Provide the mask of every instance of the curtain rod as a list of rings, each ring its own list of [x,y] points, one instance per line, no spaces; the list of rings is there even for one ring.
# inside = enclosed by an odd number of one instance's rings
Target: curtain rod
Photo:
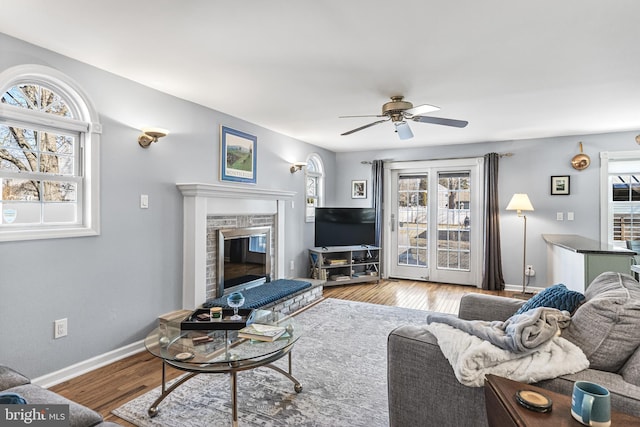
[[[448,160],[470,159],[476,158],[479,156],[474,156],[472,157],[454,157],[446,158],[426,159],[422,159],[426,161]],[[514,156],[514,153],[510,152],[506,152],[508,153],[500,153],[499,156],[500,158],[505,157],[510,157]],[[372,164],[372,161],[361,161],[361,164]],[[399,161],[402,162],[412,162],[417,160],[406,160],[404,161]],[[384,161],[395,161],[392,159],[381,159]]]

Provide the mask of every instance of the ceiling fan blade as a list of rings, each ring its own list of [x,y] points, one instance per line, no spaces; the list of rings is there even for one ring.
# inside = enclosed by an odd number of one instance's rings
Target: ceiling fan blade
[[[388,121],[388,117],[387,119],[374,122],[368,124],[354,129],[343,133],[340,135],[343,136],[349,135],[351,134],[370,127]]]
[[[418,122],[435,124],[455,127],[462,128],[466,127],[468,125],[468,121],[459,120],[443,118],[426,116],[415,116],[410,119]]]
[[[409,126],[406,122],[402,121],[403,122],[398,122],[394,123],[396,128],[396,131],[398,135],[401,140],[411,139],[414,136]]]
[[[348,115],[346,116],[340,116],[337,118],[356,118],[373,117],[387,117],[384,115]]]
[[[412,108],[405,110],[404,113],[413,116],[429,113],[440,110],[440,108],[439,107],[427,104],[423,104],[423,105],[416,106]]]

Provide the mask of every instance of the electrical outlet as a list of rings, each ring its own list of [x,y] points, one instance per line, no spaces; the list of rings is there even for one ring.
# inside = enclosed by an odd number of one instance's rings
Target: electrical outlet
[[[294,260],[290,260],[290,270],[294,270],[295,269]]]
[[[525,275],[529,277],[531,277],[535,276],[535,270],[534,270],[532,265],[527,265],[525,271]]]
[[[57,339],[62,337],[67,336],[68,326],[68,322],[67,318],[62,318],[64,319],[55,320],[54,323],[54,339]]]

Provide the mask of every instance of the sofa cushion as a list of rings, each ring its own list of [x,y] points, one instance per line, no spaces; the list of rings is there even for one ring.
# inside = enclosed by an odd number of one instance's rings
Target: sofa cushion
[[[580,304],[584,301],[585,297],[582,293],[567,289],[564,284],[557,284],[545,289],[531,298],[519,308],[516,314],[521,314],[529,310],[541,307],[548,307],[566,311],[573,313]]]
[[[20,385],[29,384],[30,382],[29,378],[6,366],[0,364],[0,391],[6,390],[13,387]]]
[[[640,348],[639,346],[626,362],[622,369],[619,372],[625,381],[636,386],[640,386]]]
[[[14,387],[10,391],[19,394],[25,398],[29,404],[58,404],[69,405],[69,411],[70,427],[89,427],[97,425],[103,421],[102,415],[90,409],[42,387],[32,384],[27,384]]]
[[[586,301],[576,311],[569,326],[562,332],[562,336],[581,348],[589,360],[591,368],[612,372],[618,372],[640,344],[640,288],[640,284],[628,275],[612,272],[605,272],[596,277],[586,290],[585,295]]]

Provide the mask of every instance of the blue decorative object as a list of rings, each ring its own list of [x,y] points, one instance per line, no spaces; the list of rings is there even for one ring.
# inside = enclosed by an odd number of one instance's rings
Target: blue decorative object
[[[0,393],[0,404],[27,404],[26,400],[21,396],[19,394],[7,392],[8,393]]]
[[[249,309],[256,309],[290,295],[304,289],[311,287],[311,283],[305,281],[285,279],[278,279],[256,287],[244,290],[242,292],[245,298],[243,307]],[[203,308],[218,307],[228,308],[230,307],[227,303],[227,296],[223,296],[215,299],[208,300],[203,304]]]
[[[541,307],[548,307],[566,311],[573,313],[584,300],[585,298],[583,294],[579,292],[570,290],[563,284],[558,284],[547,288],[534,296],[519,308],[516,314],[521,314],[529,310]]]

